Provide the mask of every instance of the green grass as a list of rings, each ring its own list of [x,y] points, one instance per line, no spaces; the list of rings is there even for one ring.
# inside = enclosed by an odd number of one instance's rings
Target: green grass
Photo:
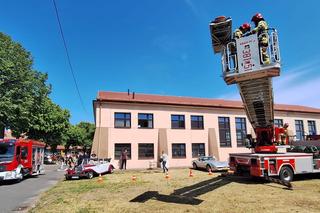
[[[196,212],[310,212],[320,212],[320,183],[319,176],[312,179],[301,180],[293,182],[294,190],[288,190],[284,187],[273,183],[253,182],[247,178],[229,177],[224,178],[218,177],[220,173],[214,173],[211,177],[205,171],[193,171],[195,177],[189,177],[189,169],[170,169],[170,179],[165,178],[164,174],[158,171],[132,171],[118,172],[104,176],[102,182],[98,182],[98,178],[87,180],[62,181],[42,195],[35,208],[31,209],[30,212],[101,212]],[[146,192],[154,193],[158,193],[158,195],[143,202],[129,202],[133,199],[140,195],[145,195]],[[199,205],[182,204],[178,201],[186,202],[190,202],[195,199],[203,201]],[[131,180],[132,175],[137,177],[136,181]],[[181,193],[188,193],[182,197]]]

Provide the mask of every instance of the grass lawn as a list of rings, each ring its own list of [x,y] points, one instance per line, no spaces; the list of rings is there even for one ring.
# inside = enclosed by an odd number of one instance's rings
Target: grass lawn
[[[166,179],[164,174],[160,170],[128,171],[117,171],[113,174],[104,175],[102,182],[98,182],[98,178],[68,181],[62,181],[42,195],[35,208],[31,209],[30,212],[77,212],[81,213],[90,212],[194,212],[282,212],[320,212],[320,176],[309,177],[304,179],[300,178],[293,182],[293,190],[288,190],[284,187],[273,183],[258,182],[252,182],[250,179],[242,177],[219,177],[220,173],[214,173],[210,175],[204,171],[197,171],[193,170],[193,177],[189,177],[189,169],[171,169],[169,175],[169,179]],[[134,175],[138,178],[134,181],[130,178]]]

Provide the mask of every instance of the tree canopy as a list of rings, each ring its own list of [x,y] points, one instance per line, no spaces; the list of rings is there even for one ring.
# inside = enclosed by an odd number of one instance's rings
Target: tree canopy
[[[71,125],[69,121],[70,115],[69,111],[60,107],[51,100],[49,96],[52,87],[47,83],[48,75],[38,71],[33,68],[33,59],[30,53],[22,47],[22,45],[14,41],[7,35],[0,32],[0,138],[3,138],[4,127],[9,127],[12,131],[13,135],[19,137],[20,134],[25,133],[30,138],[44,141],[54,149],[58,144],[64,144],[68,147],[71,145],[91,146],[94,133],[94,125],[87,122],[81,122],[77,125]]]
[[[8,36],[0,32],[0,130],[2,134],[4,127],[9,127],[15,136],[19,136],[21,133],[25,133],[31,138],[40,139],[50,144],[55,140],[61,140],[63,137],[62,132],[68,128],[70,115],[68,111],[62,109],[51,101],[49,97],[51,90],[51,86],[47,83],[48,75],[33,69],[33,60],[31,54],[27,51],[18,43],[14,41]]]
[[[95,128],[94,124],[87,122],[80,122],[80,123],[76,125],[72,125],[69,129],[67,133],[66,147],[68,150],[70,146],[75,146],[80,145],[85,147],[83,148],[90,147],[91,147],[94,135]]]

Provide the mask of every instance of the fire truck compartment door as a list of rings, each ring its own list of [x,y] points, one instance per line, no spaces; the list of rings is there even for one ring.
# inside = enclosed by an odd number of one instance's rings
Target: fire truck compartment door
[[[310,157],[296,158],[295,162],[295,166],[296,172],[297,174],[304,173],[309,173],[313,171],[312,162],[313,164],[313,159],[310,155]]]
[[[252,71],[259,70],[261,66],[260,63],[260,58],[258,40],[257,34],[252,34],[254,35],[247,36],[236,40],[238,61],[239,73],[244,73]]]

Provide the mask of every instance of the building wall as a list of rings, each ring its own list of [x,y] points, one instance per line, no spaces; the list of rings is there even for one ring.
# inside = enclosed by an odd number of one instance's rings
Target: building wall
[[[114,159],[114,155],[115,143],[131,143],[131,158],[127,163],[127,168],[148,168],[151,162],[157,163],[162,150],[158,150],[159,144],[159,129],[165,130],[166,138],[165,142],[167,146],[170,167],[180,167],[191,166],[192,156],[192,143],[205,143],[205,155],[214,155],[218,159],[224,161],[228,159],[229,153],[242,152],[251,152],[246,147],[237,147],[235,117],[246,117],[247,134],[252,134],[253,130],[245,115],[245,110],[220,108],[186,107],[162,105],[110,103],[101,103],[101,110],[98,104],[95,109],[96,127],[101,129],[105,129],[109,132],[103,135],[108,138],[102,138],[98,139],[104,143],[99,146],[107,146],[104,157],[111,157],[114,165],[118,168],[120,162]],[[289,132],[295,133],[295,120],[303,120],[305,132],[308,130],[307,120],[315,120],[317,131],[320,131],[320,114],[285,112],[279,112],[275,111],[275,119],[283,119],[283,123],[289,123]],[[220,147],[219,136],[218,117],[229,117],[230,121],[231,143],[231,147]],[[131,113],[131,128],[114,128],[114,112],[124,112]],[[138,159],[138,143],[154,143],[154,158],[150,159]],[[153,129],[142,129],[138,128],[138,113],[153,113]],[[172,143],[186,143],[186,158],[172,158]],[[171,129],[171,114],[185,115],[185,129]],[[204,129],[191,129],[191,115],[201,115],[204,119]],[[215,133],[212,140],[209,140],[209,133],[210,131]],[[214,147],[210,154],[209,152],[209,146]],[[97,145],[92,146],[97,148]]]

